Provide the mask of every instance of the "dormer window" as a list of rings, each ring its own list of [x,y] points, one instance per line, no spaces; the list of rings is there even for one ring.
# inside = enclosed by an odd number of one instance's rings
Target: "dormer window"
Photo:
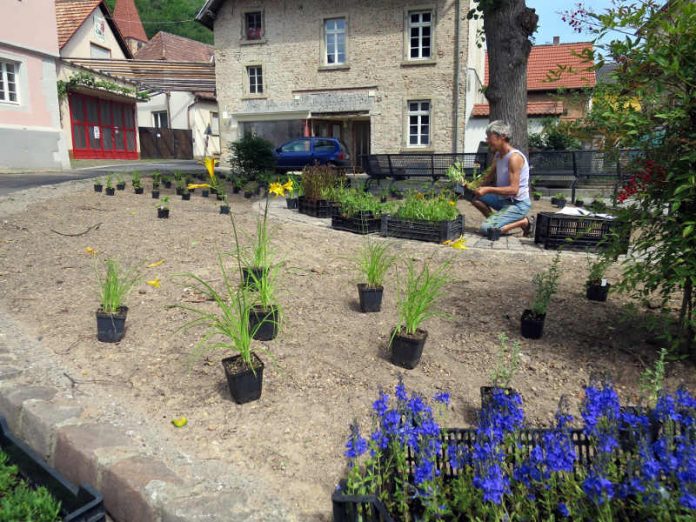
[[[256,11],[245,13],[245,35],[247,40],[258,40],[262,39],[264,31],[263,30],[262,12]]]

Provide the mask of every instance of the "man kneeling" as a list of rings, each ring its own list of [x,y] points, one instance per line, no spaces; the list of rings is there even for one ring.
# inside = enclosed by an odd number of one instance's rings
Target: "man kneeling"
[[[491,150],[495,152],[493,163],[483,180],[481,186],[474,191],[476,197],[471,203],[486,217],[480,228],[482,234],[487,235],[489,229],[499,229],[504,234],[516,228],[521,228],[525,237],[531,233],[533,217],[526,217],[531,208],[531,202],[529,196],[529,165],[526,157],[518,150],[513,148],[509,142],[511,131],[510,126],[504,122],[499,120],[490,123],[486,129],[487,142]]]

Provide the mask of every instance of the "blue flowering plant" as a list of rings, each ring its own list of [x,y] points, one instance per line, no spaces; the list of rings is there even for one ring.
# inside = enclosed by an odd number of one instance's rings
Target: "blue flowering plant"
[[[593,379],[586,388],[580,418],[575,422],[564,401],[559,406],[553,427],[545,429],[526,429],[521,396],[496,388],[490,402],[481,410],[478,428],[465,430],[439,428],[437,410],[450,403],[447,393],[436,396],[432,404],[419,394],[408,394],[402,382],[396,386],[394,397],[382,392],[373,405],[373,431],[364,437],[356,423],[352,425],[345,453],[348,458],[348,476],[334,496],[335,510],[338,498],[354,495],[370,495],[390,517],[373,518],[376,511],[363,503],[350,511],[351,517],[338,520],[387,521],[477,520],[486,521],[520,520],[629,521],[638,520],[681,521],[696,520],[696,398],[683,388],[671,394],[663,392],[650,414],[659,421],[660,429],[655,434],[646,415],[623,412],[611,382]],[[637,437],[636,444],[627,449],[622,444],[622,433],[627,429]],[[582,427],[572,427],[582,421]]]

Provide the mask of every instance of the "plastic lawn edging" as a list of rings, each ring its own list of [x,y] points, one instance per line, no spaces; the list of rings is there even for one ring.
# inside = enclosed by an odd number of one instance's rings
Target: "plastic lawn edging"
[[[52,496],[61,503],[61,517],[64,522],[100,522],[105,520],[105,513],[102,495],[88,485],[75,486],[49,465],[35,452],[28,446],[12,434],[4,417],[0,416],[0,449],[8,455],[9,462],[17,467],[21,476],[33,485],[45,487]]]

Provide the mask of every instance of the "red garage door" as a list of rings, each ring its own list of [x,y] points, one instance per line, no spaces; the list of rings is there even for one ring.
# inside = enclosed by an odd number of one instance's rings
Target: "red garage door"
[[[70,93],[69,98],[73,147],[73,157],[77,159],[138,159],[137,146],[137,129],[135,123],[135,103],[121,103],[76,93]]]

